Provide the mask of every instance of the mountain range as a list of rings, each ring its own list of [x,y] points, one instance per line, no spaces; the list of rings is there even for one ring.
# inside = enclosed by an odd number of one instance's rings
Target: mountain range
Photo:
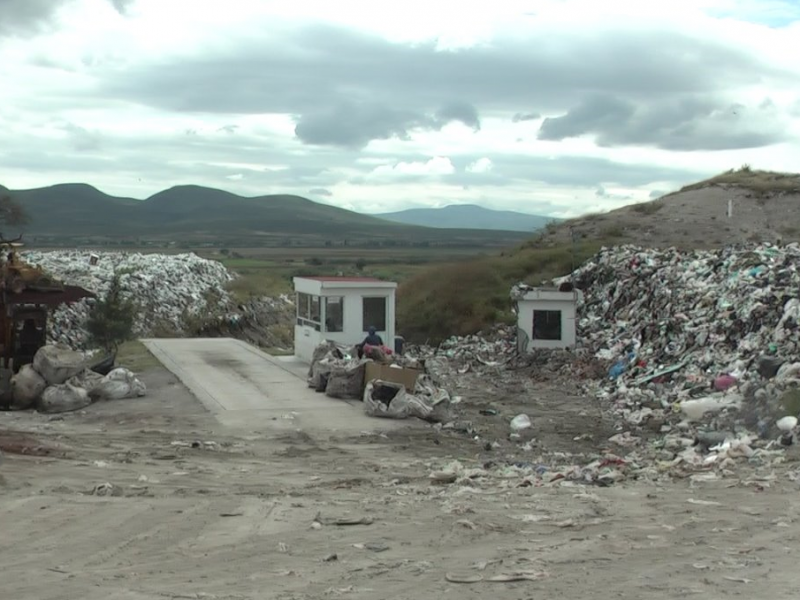
[[[450,229],[477,228],[488,230],[496,230],[526,232],[530,233],[543,228],[551,222],[560,221],[549,216],[535,215],[512,211],[504,211],[488,209],[477,205],[467,204],[463,205],[451,205],[440,208],[417,208],[396,212],[384,213],[373,215],[390,221],[412,225]]]
[[[388,245],[423,244],[429,243],[455,245],[505,245],[527,237],[519,232],[499,232],[482,226],[478,228],[443,229],[400,223],[315,202],[299,196],[273,195],[246,197],[215,189],[192,185],[176,186],[143,200],[108,195],[87,184],[76,183],[26,190],[9,190],[0,186],[0,193],[8,193],[23,206],[31,221],[25,228],[25,239],[96,242],[125,239],[192,242],[224,242],[241,245],[362,243],[366,241]]]

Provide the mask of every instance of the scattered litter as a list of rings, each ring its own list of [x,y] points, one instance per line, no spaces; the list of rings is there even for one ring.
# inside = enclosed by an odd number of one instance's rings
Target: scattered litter
[[[118,490],[111,483],[105,482],[107,483],[98,484],[93,488],[92,495],[99,496],[109,496],[118,495]]]
[[[515,432],[519,432],[528,428],[532,427],[532,423],[530,417],[524,414],[520,414],[513,418],[510,424],[511,429]]]
[[[722,506],[722,504],[718,502],[713,501],[699,500],[689,498],[687,502],[694,505],[707,506]]]
[[[724,576],[723,579],[733,582],[746,584],[753,583],[753,580],[745,578],[738,578],[726,576]]]
[[[328,519],[324,518],[319,514],[317,514],[313,521],[322,525],[344,526],[367,525],[371,525],[374,523],[374,519],[368,516],[364,517],[344,518],[334,518]]]
[[[505,583],[527,581],[538,581],[547,577],[546,573],[536,572],[517,572],[513,573],[500,574],[489,577],[483,577],[482,575],[470,574],[446,573],[445,577],[448,582],[463,584],[471,584],[483,582],[492,583]]]

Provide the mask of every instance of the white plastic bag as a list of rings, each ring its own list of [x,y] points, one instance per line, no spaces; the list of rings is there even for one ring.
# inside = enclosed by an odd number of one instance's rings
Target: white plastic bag
[[[93,391],[105,378],[101,375],[88,369],[70,378],[67,382],[71,385],[85,389],[90,396],[91,397]]]
[[[44,378],[48,385],[56,385],[63,384],[69,379],[83,370],[86,362],[82,354],[62,345],[48,345],[39,349],[33,358],[33,368]]]
[[[519,432],[526,429],[532,427],[532,423],[530,417],[525,414],[520,414],[513,418],[511,422],[510,426],[513,432]]]
[[[91,396],[96,399],[105,400],[113,400],[137,397],[146,395],[146,386],[130,370],[121,367],[113,370],[100,381],[91,392]]]
[[[403,385],[379,380],[375,380],[368,383],[365,389],[363,399],[365,413],[369,416],[381,418],[405,419],[411,416],[426,420],[430,417],[432,408],[415,396],[407,393]]]
[[[66,384],[48,386],[43,393],[39,403],[39,408],[42,412],[53,413],[67,412],[82,409],[92,403],[85,389]]]
[[[11,382],[13,398],[13,403],[11,408],[15,410],[25,410],[33,407],[44,391],[47,386],[45,379],[30,365],[23,365],[17,374],[12,377]]]

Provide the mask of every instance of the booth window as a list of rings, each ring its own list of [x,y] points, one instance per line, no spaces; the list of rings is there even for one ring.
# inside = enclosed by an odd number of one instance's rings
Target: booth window
[[[533,340],[558,341],[562,340],[562,315],[561,311],[555,310],[534,310],[533,319]]]
[[[343,332],[343,305],[344,301],[343,297],[325,297],[325,332],[338,333]]]
[[[363,297],[363,331],[367,331],[370,326],[374,326],[377,331],[386,331],[386,317],[387,301],[386,297]]]
[[[309,326],[320,332],[321,328],[320,297],[304,293],[297,293],[297,324],[303,326]]]

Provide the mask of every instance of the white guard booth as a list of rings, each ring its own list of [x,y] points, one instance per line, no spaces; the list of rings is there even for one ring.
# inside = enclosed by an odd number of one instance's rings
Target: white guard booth
[[[576,314],[581,292],[577,290],[567,291],[560,291],[556,288],[529,288],[516,298],[518,311],[518,348],[520,352],[527,352],[539,348],[569,348],[576,344]]]
[[[397,283],[370,278],[336,277],[294,277],[297,313],[295,328],[295,356],[308,363],[312,361],[313,352],[318,345],[327,340],[346,345],[354,345],[364,340],[370,326],[374,326],[386,345],[393,349],[395,336],[395,304]]]

